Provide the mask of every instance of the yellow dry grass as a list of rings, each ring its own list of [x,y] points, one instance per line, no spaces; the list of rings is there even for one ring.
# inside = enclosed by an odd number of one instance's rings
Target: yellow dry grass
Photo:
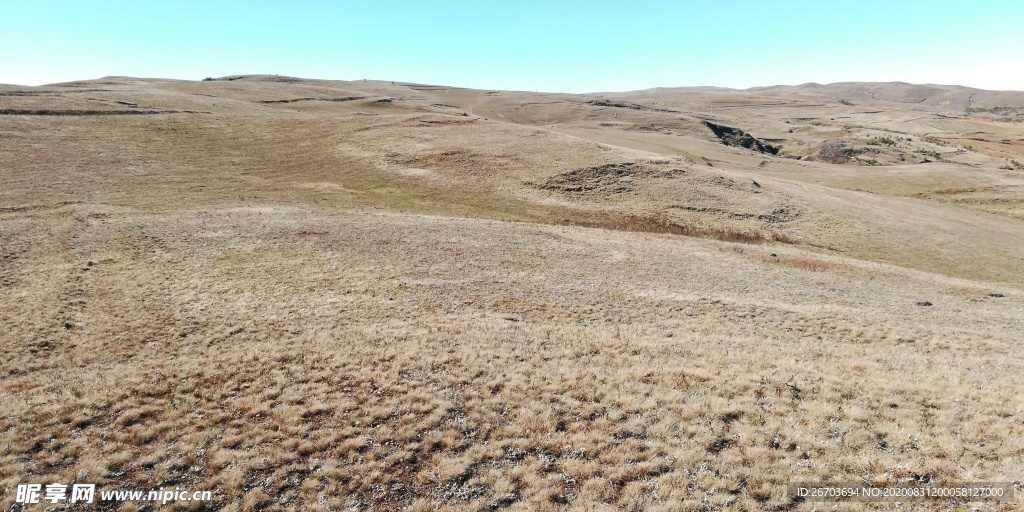
[[[850,190],[858,168],[770,157],[718,145],[699,132],[676,136],[673,156],[618,146],[613,126],[588,139],[570,121],[575,111],[612,124],[634,115],[647,122],[678,113],[598,110],[561,97],[423,88],[391,83],[147,82],[115,81],[80,85],[94,98],[183,111],[147,115],[0,116],[0,447],[0,504],[11,510],[18,483],[83,482],[107,489],[176,487],[215,491],[208,508],[245,510],[812,510],[785,493],[791,481],[1021,481],[1024,456],[1020,343],[1024,325],[1019,218],[930,198]],[[1018,177],[981,166],[993,196],[1014,199]],[[82,108],[80,94],[57,88],[48,109]],[[566,119],[561,133],[531,124],[545,109]],[[756,110],[750,123],[769,123],[764,99],[734,101]],[[264,104],[265,100],[351,97],[365,99]],[[681,110],[689,100],[682,94],[657,106]],[[907,508],[944,510],[956,506],[932,501]],[[0,108],[16,108],[22,96],[0,96]],[[987,510],[1016,510],[1018,502],[985,505]],[[481,119],[493,111],[522,121]],[[884,183],[884,174],[870,174],[861,183]],[[196,502],[168,505],[174,509],[202,509]],[[875,509],[873,505],[840,505],[842,510]]]

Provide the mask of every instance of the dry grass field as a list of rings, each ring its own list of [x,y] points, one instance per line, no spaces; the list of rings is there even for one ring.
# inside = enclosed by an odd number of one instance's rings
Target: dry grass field
[[[793,481],[922,482],[1016,482],[1016,501],[971,504],[981,510],[1020,510],[1024,467],[1024,165],[1024,94],[905,84],[839,84],[735,90],[702,88],[577,95],[475,90],[379,81],[337,82],[249,75],[198,82],[112,78],[39,87],[0,86],[0,415],[0,506],[11,511],[62,507],[15,504],[14,489],[21,483],[96,483],[99,489],[212,489],[213,502],[99,504],[95,509],[356,510],[966,510],[969,506],[938,501],[895,505],[800,502],[786,493]],[[736,130],[721,140],[706,122]]]

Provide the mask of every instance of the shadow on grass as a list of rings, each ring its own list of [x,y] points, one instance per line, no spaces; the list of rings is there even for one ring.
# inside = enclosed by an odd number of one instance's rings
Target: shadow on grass
[[[777,242],[797,245],[798,241],[782,233],[754,231],[743,231],[727,227],[716,228],[714,227],[685,225],[662,218],[638,216],[626,216],[622,217],[590,220],[563,220],[560,224],[622,231],[672,234],[689,237],[711,239],[722,241],[749,244],[763,244],[773,242]]]

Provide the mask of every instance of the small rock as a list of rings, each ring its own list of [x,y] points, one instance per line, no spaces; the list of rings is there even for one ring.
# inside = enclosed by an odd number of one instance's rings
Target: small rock
[[[997,293],[992,293],[988,294],[988,297],[993,298],[1003,298],[1004,296],[1003,294]]]
[[[918,306],[933,306],[933,303],[932,303],[928,301],[920,301],[915,303]]]

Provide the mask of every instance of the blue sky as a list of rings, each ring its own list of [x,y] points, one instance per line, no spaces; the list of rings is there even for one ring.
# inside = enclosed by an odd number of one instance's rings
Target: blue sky
[[[573,92],[618,91],[664,86],[714,85],[741,88],[764,85],[846,81],[896,81],[959,84],[982,88],[1024,90],[1024,1],[923,2],[903,1],[812,2],[808,1],[606,2],[284,2],[238,1],[108,2],[35,0],[3,2],[0,11],[5,27],[0,33],[0,83],[31,85],[115,75],[188,79],[246,73],[266,73],[328,79],[383,79],[485,88]]]

